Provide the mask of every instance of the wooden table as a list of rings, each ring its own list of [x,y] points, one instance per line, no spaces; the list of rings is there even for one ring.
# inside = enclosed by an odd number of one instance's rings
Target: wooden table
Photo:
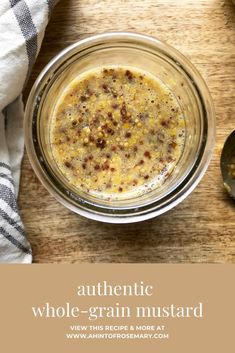
[[[174,209],[155,219],[136,224],[126,225],[110,225],[88,220],[70,212],[57,202],[44,188],[37,179],[30,165],[26,153],[24,158],[19,203],[28,238],[32,245],[35,263],[58,262],[71,263],[94,262],[167,262],[184,263],[188,262],[235,263],[235,202],[230,199],[223,189],[219,166],[220,153],[226,137],[235,125],[235,8],[230,0],[223,1],[219,0],[102,0],[61,0],[55,9],[45,35],[44,42],[25,94],[26,97],[36,77],[50,59],[66,46],[86,36],[109,30],[126,30],[141,32],[155,36],[174,46],[188,57],[196,66],[207,82],[213,97],[217,115],[217,141],[211,164],[204,178],[194,192],[183,202]]]

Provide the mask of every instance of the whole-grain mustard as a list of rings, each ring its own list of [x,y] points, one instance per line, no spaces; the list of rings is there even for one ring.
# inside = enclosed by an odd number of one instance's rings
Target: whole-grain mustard
[[[185,120],[177,100],[170,90],[159,80],[147,72],[131,67],[106,67],[86,72],[71,82],[60,97],[53,114],[50,135],[52,152],[59,169],[71,184],[78,189],[91,194],[109,198],[128,197],[128,194],[142,193],[162,185],[166,179],[173,171],[181,155],[185,138]]]

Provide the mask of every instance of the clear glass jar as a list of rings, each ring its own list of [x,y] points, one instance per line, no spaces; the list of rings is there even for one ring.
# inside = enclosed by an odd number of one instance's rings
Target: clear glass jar
[[[100,221],[114,223],[129,223],[148,219],[160,215],[173,207],[183,200],[196,186],[207,169],[213,149],[215,137],[215,115],[211,97],[206,84],[196,69],[185,57],[172,47],[152,37],[134,33],[116,32],[118,33],[106,33],[86,38],[65,49],[54,58],[43,70],[34,84],[28,99],[25,116],[25,138],[28,155],[33,168],[38,177],[51,194],[65,206],[73,211],[86,217]],[[76,189],[70,184],[58,169],[52,155],[50,140],[50,120],[57,100],[64,88],[80,73],[105,65],[117,65],[132,66],[149,72],[157,77],[168,86],[178,99],[186,121],[186,138],[183,153],[174,171],[162,186],[143,195],[124,200],[110,201],[99,199]]]

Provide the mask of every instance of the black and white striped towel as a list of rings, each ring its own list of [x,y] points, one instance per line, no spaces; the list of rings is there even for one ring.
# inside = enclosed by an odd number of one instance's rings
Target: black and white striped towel
[[[24,233],[24,228],[18,210],[16,198],[18,193],[21,161],[22,159],[24,142],[22,125],[23,119],[23,107],[21,93],[25,84],[40,48],[46,26],[48,22],[51,11],[57,0],[0,0],[0,262],[4,263],[8,262],[13,263],[28,263],[32,262],[32,254],[30,245],[27,240]]]

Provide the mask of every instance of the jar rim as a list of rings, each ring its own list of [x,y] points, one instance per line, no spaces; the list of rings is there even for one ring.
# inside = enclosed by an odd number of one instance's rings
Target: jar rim
[[[69,46],[63,50],[49,62],[39,75],[32,88],[26,106],[24,128],[26,149],[32,166],[36,174],[42,183],[51,194],[66,207],[78,214],[92,219],[109,223],[130,223],[145,220],[159,215],[174,207],[190,194],[202,178],[209,164],[212,154],[213,147],[215,142],[215,114],[211,96],[205,82],[193,64],[182,54],[169,45],[153,37],[133,32],[108,32],[85,38]],[[51,73],[58,67],[59,63],[70,57],[84,46],[91,47],[99,42],[119,41],[118,40],[134,44],[140,44],[149,49],[160,50],[179,65],[183,67],[186,73],[194,83],[199,91],[202,102],[205,109],[206,120],[209,126],[204,144],[203,150],[195,163],[195,166],[191,173],[183,180],[174,191],[174,195],[170,195],[166,200],[162,200],[161,204],[157,206],[153,203],[141,208],[135,207],[134,213],[127,209],[123,212],[118,213],[114,210],[102,207],[96,205],[92,208],[88,208],[84,199],[79,206],[71,200],[71,194],[65,197],[54,183],[43,167],[44,161],[39,158],[35,149],[35,136],[32,131],[36,132],[37,128],[33,119],[35,115],[34,107],[40,103],[40,93],[42,82],[51,78]]]

